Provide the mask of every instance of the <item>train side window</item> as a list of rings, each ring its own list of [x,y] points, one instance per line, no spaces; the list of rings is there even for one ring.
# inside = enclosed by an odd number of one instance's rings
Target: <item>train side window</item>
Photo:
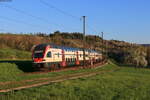
[[[52,57],[51,56],[51,52],[48,52],[47,55],[48,58]]]
[[[70,58],[68,58],[68,62],[70,62]]]

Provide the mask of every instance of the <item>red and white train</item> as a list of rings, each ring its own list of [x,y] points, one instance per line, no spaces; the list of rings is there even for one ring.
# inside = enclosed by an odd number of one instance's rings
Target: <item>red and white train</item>
[[[102,54],[97,52],[93,50],[89,50],[85,49],[85,53],[84,55],[83,49],[78,48],[74,48],[62,46],[59,46],[51,44],[38,44],[40,45],[36,45],[34,48],[32,56],[34,67],[38,69],[43,68],[51,69],[55,68],[53,69],[64,67],[78,65],[82,65],[84,60],[86,63],[87,64],[92,63],[90,62],[94,63],[102,61]],[[85,54],[85,58],[83,57]]]

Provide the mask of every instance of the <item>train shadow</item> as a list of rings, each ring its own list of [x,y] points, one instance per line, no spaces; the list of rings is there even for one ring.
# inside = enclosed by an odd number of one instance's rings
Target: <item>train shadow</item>
[[[0,61],[0,63],[12,63],[17,65],[18,69],[22,70],[24,72],[34,72],[32,65],[32,61],[26,60],[28,61],[18,60],[12,60],[14,61],[8,60],[2,60],[4,61]]]

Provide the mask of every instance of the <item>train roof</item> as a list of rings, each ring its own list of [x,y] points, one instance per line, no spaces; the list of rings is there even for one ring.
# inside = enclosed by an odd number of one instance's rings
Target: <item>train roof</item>
[[[64,46],[55,45],[55,44],[48,43],[46,44],[40,44],[35,47],[35,50],[39,50],[40,48],[40,50],[46,47],[46,46],[50,46],[52,48],[57,48],[66,50],[71,51],[78,51],[76,50],[81,51],[84,49],[82,48],[76,48]],[[84,50],[86,51],[96,53],[97,53],[95,50],[87,49]]]

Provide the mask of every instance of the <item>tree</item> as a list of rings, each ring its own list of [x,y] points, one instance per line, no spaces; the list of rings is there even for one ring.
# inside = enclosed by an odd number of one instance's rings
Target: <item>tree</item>
[[[129,53],[125,58],[125,63],[135,65],[137,67],[145,67],[149,64],[148,63],[146,59],[147,56],[146,51],[144,48],[137,48],[136,50],[134,49],[130,50]]]
[[[150,65],[150,47],[147,47],[147,57],[148,65]]]

